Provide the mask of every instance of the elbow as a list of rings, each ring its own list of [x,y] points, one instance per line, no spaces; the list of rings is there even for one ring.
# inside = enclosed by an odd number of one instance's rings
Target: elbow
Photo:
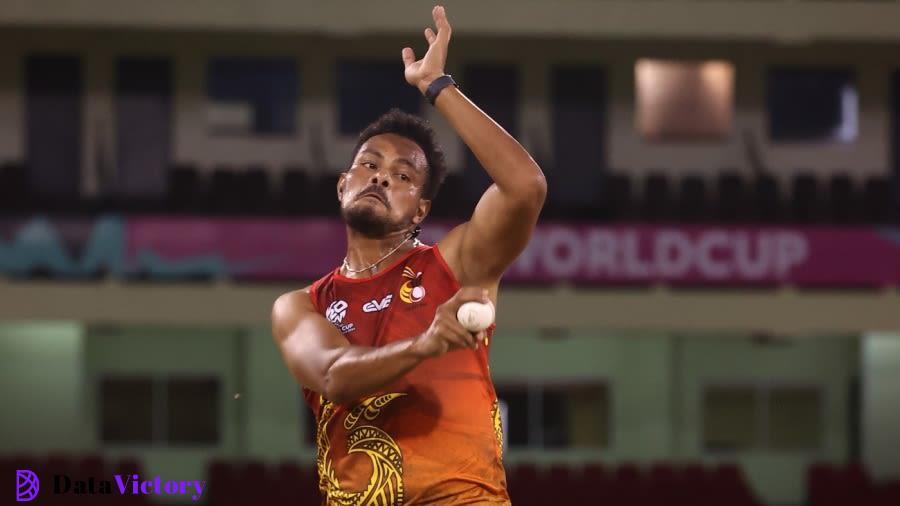
[[[336,382],[331,378],[326,377],[324,383],[322,391],[325,398],[336,404],[343,404],[349,399],[344,388],[337,382]]]
[[[322,392],[325,398],[336,404],[343,404],[354,399],[347,387],[346,382],[342,381],[340,375],[340,370],[335,371],[335,367],[331,367],[325,375],[323,382]]]
[[[547,194],[547,184],[546,179],[543,173],[537,165],[535,165],[536,170],[534,176],[523,184],[522,196],[525,204],[529,207],[538,210],[542,208],[545,202]]]

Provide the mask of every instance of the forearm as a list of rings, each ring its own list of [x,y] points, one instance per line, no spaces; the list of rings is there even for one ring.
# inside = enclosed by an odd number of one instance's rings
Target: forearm
[[[544,177],[542,171],[529,154],[515,139],[456,88],[448,85],[438,96],[435,106],[450,123],[479,161],[502,192],[516,192],[525,191],[544,185]]]
[[[325,375],[325,395],[329,400],[339,403],[351,401],[375,392],[399,378],[417,366],[424,359],[414,348],[415,338],[398,341],[381,347],[350,346],[345,348],[334,362],[329,366]]]

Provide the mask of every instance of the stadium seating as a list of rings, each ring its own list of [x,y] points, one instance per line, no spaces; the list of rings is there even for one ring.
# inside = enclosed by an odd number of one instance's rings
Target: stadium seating
[[[230,506],[237,503],[239,483],[239,475],[236,466],[227,461],[215,459],[209,463],[207,469],[207,478],[208,496],[209,504],[220,506]]]
[[[640,218],[648,222],[654,222],[671,221],[673,217],[672,192],[669,179],[662,171],[654,170],[649,173],[644,182],[644,188],[641,207]]]
[[[601,201],[599,205],[601,209],[601,216],[604,221],[630,221],[634,219],[635,213],[635,206],[631,179],[623,174],[611,172],[604,179],[602,183],[603,186],[600,195]]]
[[[711,469],[699,464],[679,465],[667,463],[653,464],[646,468],[626,463],[611,469],[595,462],[580,469],[572,466],[552,465],[543,470],[532,464],[521,464],[507,467],[508,485],[513,504],[520,506],[555,504],[624,504],[640,506],[673,506],[687,504],[702,506],[720,506],[724,504],[739,506],[759,506],[759,502],[736,465],[725,464]]]
[[[512,503],[517,504],[536,504],[541,500],[544,494],[543,488],[552,484],[543,482],[543,476],[538,472],[538,468],[533,464],[521,464],[507,470],[507,480],[509,492]]]
[[[296,462],[286,461],[276,466],[270,466],[258,461],[227,461],[216,459],[208,464],[207,475],[209,494],[209,505],[218,506],[240,506],[256,504],[321,504],[321,499],[318,490],[318,481],[315,469],[311,466],[302,466]]]
[[[205,193],[198,172],[194,167],[187,165],[175,166],[169,173],[168,182],[168,191],[167,208],[173,212],[182,213],[196,212],[202,209],[205,205]]]
[[[603,177],[584,183],[591,185],[597,202],[572,203],[550,193],[541,217],[550,221],[611,223],[622,222],[705,224],[746,224],[847,225],[900,223],[900,195],[894,195],[891,179],[879,176],[856,182],[849,169],[822,180],[811,172],[797,172],[786,185],[768,173],[746,178],[734,170],[725,169],[713,176],[693,172],[680,177],[663,168],[650,170],[643,179],[618,171],[605,171]],[[0,165],[0,212],[25,212],[152,213],[162,211],[176,214],[226,216],[335,216],[338,207],[335,195],[336,173],[310,170],[301,166],[287,166],[279,175],[279,184],[273,184],[270,168],[260,164],[253,164],[240,169],[222,164],[207,174],[190,164],[178,164],[169,171],[167,197],[159,202],[100,194],[77,204],[55,199],[49,208],[45,198],[38,208],[28,194],[25,167],[17,162]],[[464,174],[450,172],[432,208],[431,217],[456,221],[468,219],[476,202],[469,200]]]
[[[214,214],[223,215],[234,214],[240,206],[239,202],[244,198],[243,190],[239,185],[239,180],[236,173],[231,169],[227,167],[217,167],[213,172],[211,176],[209,190],[209,210]]]
[[[265,167],[259,166],[250,166],[246,171],[242,172],[237,175],[237,187],[239,188],[241,195],[236,202],[237,207],[236,210],[239,214],[256,215],[261,215],[270,214],[276,210],[272,199],[270,186],[269,175]]]
[[[306,195],[309,190],[309,179],[305,170],[301,167],[288,167],[283,173],[281,180],[281,190],[277,199],[279,211],[285,214],[292,215],[297,215],[302,214],[310,210],[306,199]]]
[[[892,221],[892,208],[890,183],[886,178],[874,177],[868,179],[865,183],[863,191],[862,218],[864,222],[869,223],[883,224]]]
[[[692,175],[681,179],[678,203],[678,217],[682,222],[695,223],[706,223],[713,221],[708,200],[706,184],[703,178],[697,175]]]
[[[28,190],[27,185],[26,170],[25,166],[19,163],[12,162],[8,162],[0,166],[0,211],[6,212],[23,210],[27,201]]]
[[[337,199],[337,186],[338,174],[321,174],[310,181],[309,191],[306,196],[308,202],[311,210],[310,214],[317,216],[323,216],[332,217],[336,216],[339,210],[339,205]]]
[[[666,463],[654,464],[650,469],[648,491],[649,501],[653,504],[661,506],[666,506],[678,504],[680,489],[682,485],[681,477],[673,465]]]
[[[828,211],[826,219],[829,223],[840,224],[849,224],[858,223],[862,215],[857,190],[849,176],[845,174],[840,174],[832,177],[829,182],[828,199]]]
[[[749,217],[750,221],[762,224],[771,224],[781,222],[784,216],[782,195],[778,187],[776,180],[770,175],[760,175],[754,182],[753,188],[752,205],[752,210]]]
[[[728,504],[734,506],[757,506],[759,502],[745,480],[738,466],[734,464],[722,464],[714,469],[711,482],[711,489],[712,503],[717,504]]]
[[[558,464],[541,467],[531,463],[506,465],[508,489],[515,506],[557,504],[626,504],[640,506],[661,506],[689,504],[699,506],[757,506],[761,504],[737,465],[730,463],[707,465],[696,463],[678,464],[659,461],[645,466],[627,463],[612,467],[596,462],[581,466]],[[217,458],[208,462],[206,473],[207,488],[204,493],[206,504],[213,506],[242,506],[252,504],[321,504],[315,465],[288,461],[272,465],[257,461],[227,460]],[[842,466],[824,463],[810,465],[807,475],[807,505],[812,506],[835,506],[854,505],[893,506],[900,503],[900,481],[873,482],[864,466],[856,462]],[[144,474],[141,464],[133,458],[108,459],[98,455],[74,455],[62,452],[51,452],[45,456],[17,455],[0,457],[0,474],[12,475],[16,469],[30,469],[48,480],[56,474],[78,477]],[[128,495],[124,497],[80,496],[70,495],[46,496],[41,503],[74,506],[85,504],[123,504],[136,506],[154,503],[153,499],[140,495]]]
[[[715,215],[716,221],[723,223],[735,223],[743,219],[749,214],[747,204],[748,195],[746,186],[740,175],[732,171],[724,171],[717,177],[715,204]]]
[[[873,504],[876,506],[894,506],[900,503],[900,480],[898,480],[875,486],[873,493]]]
[[[821,218],[821,201],[818,189],[818,183],[816,178],[808,172],[804,172],[794,176],[791,191],[791,200],[790,217],[793,222],[801,224],[809,224],[818,222]]]
[[[809,506],[836,506],[850,504],[868,505],[873,504],[900,504],[900,490],[894,482],[880,485],[874,485],[865,468],[860,463],[853,463],[843,466],[837,466],[825,463],[815,463],[809,469],[807,475],[807,493]]]

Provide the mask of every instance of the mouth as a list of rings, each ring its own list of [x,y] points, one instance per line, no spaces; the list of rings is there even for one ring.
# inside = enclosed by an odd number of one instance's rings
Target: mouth
[[[367,193],[357,198],[357,200],[361,200],[367,198],[371,198],[376,200],[380,202],[384,205],[386,205],[385,201],[382,197],[375,193]]]

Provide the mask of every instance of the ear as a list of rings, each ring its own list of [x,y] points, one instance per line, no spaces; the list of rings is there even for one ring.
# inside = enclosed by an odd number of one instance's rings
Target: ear
[[[338,201],[341,201],[345,186],[346,182],[346,173],[341,173],[337,182],[337,186],[336,187],[337,191],[337,195]]]
[[[417,225],[421,224],[427,216],[430,210],[432,204],[431,200],[425,199],[420,199],[415,213],[412,220],[413,224]]]

